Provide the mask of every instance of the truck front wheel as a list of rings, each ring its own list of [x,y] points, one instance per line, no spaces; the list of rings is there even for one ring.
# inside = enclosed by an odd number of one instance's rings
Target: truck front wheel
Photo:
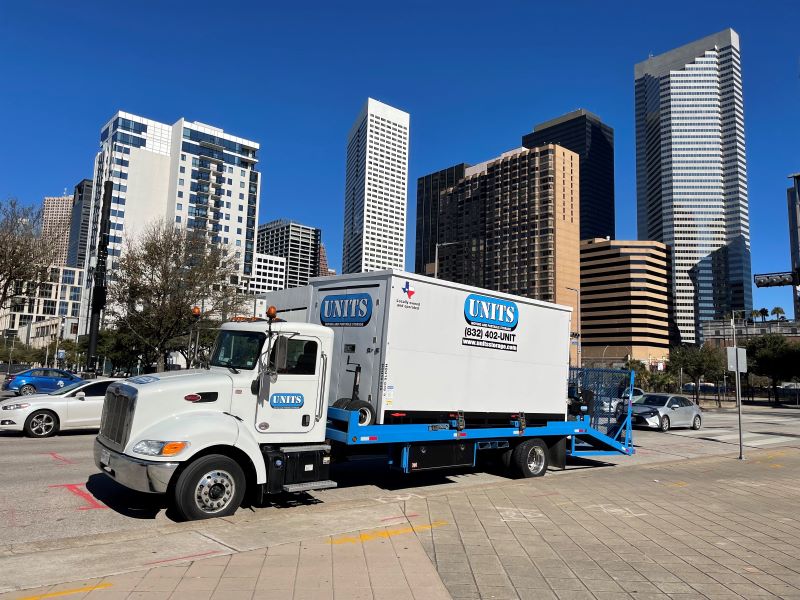
[[[232,459],[223,455],[209,455],[197,459],[182,471],[174,487],[173,496],[175,507],[185,520],[195,520],[232,515],[239,507],[245,494],[246,480],[242,468]]]
[[[541,439],[533,438],[522,442],[514,448],[511,458],[511,463],[517,476],[524,478],[536,477],[543,476],[547,470],[549,461],[549,452],[546,444]]]

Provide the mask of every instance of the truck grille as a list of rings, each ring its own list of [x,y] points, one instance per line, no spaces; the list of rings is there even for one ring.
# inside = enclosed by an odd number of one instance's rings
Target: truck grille
[[[122,449],[128,441],[136,403],[135,393],[131,396],[123,392],[119,386],[110,386],[106,394],[101,419],[100,436],[118,449]]]

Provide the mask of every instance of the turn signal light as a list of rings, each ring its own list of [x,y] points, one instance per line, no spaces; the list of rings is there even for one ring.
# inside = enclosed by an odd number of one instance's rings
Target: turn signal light
[[[277,308],[274,306],[269,306],[267,310],[266,314],[269,319],[275,319],[277,315]]]
[[[166,443],[162,449],[161,456],[172,456],[177,454],[187,447],[187,442],[180,442],[176,441]]]

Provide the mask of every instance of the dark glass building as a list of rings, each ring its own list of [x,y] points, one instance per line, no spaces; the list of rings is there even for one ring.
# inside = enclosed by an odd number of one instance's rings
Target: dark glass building
[[[793,186],[787,189],[787,195],[788,205],[791,266],[793,270],[800,270],[800,172],[790,176]],[[793,294],[794,318],[796,320],[800,319],[800,288],[794,287]]]
[[[580,161],[580,239],[608,238],[615,239],[614,178],[614,129],[603,123],[599,117],[585,110],[580,109],[535,126],[533,132],[522,137],[522,144],[528,149],[552,143],[557,144],[578,154]]]
[[[462,163],[419,178],[417,188],[416,227],[415,258],[415,273],[433,275],[436,251],[436,245],[442,241],[439,234],[439,201],[441,194],[454,186],[463,178],[467,164]]]
[[[68,248],[66,266],[84,268],[86,257],[89,235],[89,230],[91,219],[93,183],[91,179],[84,179],[75,186],[74,190],[72,206]]]

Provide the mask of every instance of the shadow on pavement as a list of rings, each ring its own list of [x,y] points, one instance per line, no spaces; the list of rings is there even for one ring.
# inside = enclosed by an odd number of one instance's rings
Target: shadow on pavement
[[[138,519],[153,519],[163,510],[168,508],[166,496],[158,494],[147,494],[131,490],[119,484],[109,477],[101,473],[90,475],[85,485],[86,489],[100,502],[121,515]],[[176,521],[174,516],[167,510],[166,516]]]

